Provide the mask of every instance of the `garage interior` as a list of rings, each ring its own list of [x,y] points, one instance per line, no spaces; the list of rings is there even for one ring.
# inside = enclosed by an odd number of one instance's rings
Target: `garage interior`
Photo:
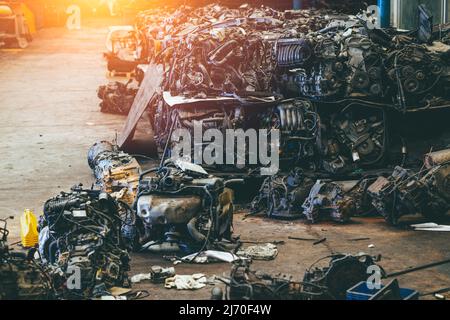
[[[70,26],[68,22],[77,11],[70,12],[65,10],[76,1],[42,1],[42,7],[27,1],[14,1],[13,8],[22,3],[30,12],[26,14],[18,9],[26,26],[16,38],[4,38],[9,31],[0,30],[0,166],[1,172],[0,219],[7,219],[8,239],[1,243],[0,283],[5,291],[0,293],[0,299],[119,299],[119,295],[132,299],[164,300],[178,299],[197,300],[221,299],[349,299],[349,283],[353,287],[357,282],[350,270],[353,262],[358,268],[365,263],[352,261],[364,253],[362,257],[373,259],[373,264],[381,266],[383,275],[389,275],[382,280],[383,286],[395,278],[401,288],[409,288],[416,293],[414,299],[444,300],[449,297],[445,288],[450,287],[449,243],[450,220],[448,176],[443,177],[445,190],[439,189],[434,182],[440,179],[433,176],[431,187],[421,180],[420,187],[412,197],[422,197],[414,203],[407,195],[385,203],[388,218],[375,206],[375,196],[369,196],[370,210],[363,211],[357,204],[354,196],[349,193],[360,187],[362,181],[370,175],[364,194],[380,176],[387,180],[398,166],[411,170],[406,180],[416,182],[416,177],[422,177],[422,172],[439,172],[440,169],[447,174],[450,158],[445,158],[450,152],[448,99],[446,96],[449,83],[445,83],[450,74],[450,38],[445,38],[450,25],[448,23],[449,1],[372,1],[380,12],[376,22],[384,25],[375,30],[391,30],[383,35],[392,36],[395,32],[401,33],[401,48],[383,48],[387,59],[382,64],[387,70],[390,62],[389,53],[408,49],[419,50],[417,61],[410,65],[417,65],[418,70],[413,69],[420,81],[415,81],[422,87],[417,91],[403,92],[403,106],[398,98],[397,85],[388,88],[383,98],[373,98],[373,92],[356,94],[347,91],[340,96],[341,93],[324,97],[302,85],[294,85],[283,81],[304,67],[298,62],[285,65],[286,75],[280,76],[281,81],[270,81],[270,89],[265,89],[265,92],[271,91],[271,99],[255,93],[263,90],[246,87],[246,95],[239,96],[241,89],[228,77],[217,88],[203,86],[203,79],[181,75],[194,63],[181,50],[189,50],[190,45],[180,46],[178,54],[171,28],[163,29],[172,23],[188,24],[187,33],[177,37],[187,37],[186,34],[203,32],[200,28],[191,27],[200,21],[176,22],[176,18],[161,20],[179,12],[193,10],[181,6],[184,2],[174,3],[174,9],[163,8],[159,1],[112,1],[113,7],[108,7],[107,0],[96,7],[80,0],[77,8],[82,8],[79,29],[75,18]],[[382,162],[371,165],[359,165],[365,161],[364,154],[352,155],[352,151],[342,148],[342,155],[352,168],[346,171],[328,171],[321,165],[326,161],[316,154],[303,156],[301,159],[281,161],[278,175],[288,177],[297,168],[300,176],[300,185],[317,186],[317,180],[332,183],[333,181],[353,181],[351,188],[339,187],[339,201],[327,205],[327,210],[321,210],[319,203],[314,204],[316,207],[311,211],[321,216],[307,217],[302,212],[306,208],[305,201],[311,196],[309,189],[301,204],[288,204],[288,213],[281,209],[283,217],[277,217],[277,208],[266,206],[257,211],[252,204],[261,193],[261,184],[269,182],[269,189],[275,186],[254,168],[246,171],[239,167],[237,173],[228,169],[204,168],[209,173],[205,175],[199,171],[200,164],[189,168],[182,160],[181,164],[171,164],[163,170],[162,158],[169,159],[167,134],[170,136],[173,132],[170,124],[162,130],[162,122],[169,121],[170,117],[163,118],[162,113],[169,115],[168,98],[164,102],[162,91],[177,94],[170,97],[178,97],[194,113],[201,109],[202,99],[210,105],[222,108],[222,103],[232,110],[237,103],[249,107],[270,105],[273,110],[281,110],[280,106],[287,103],[306,111],[306,114],[319,113],[321,130],[334,126],[324,123],[335,116],[328,116],[329,111],[321,105],[334,107],[333,103],[348,99],[339,106],[357,104],[361,109],[359,117],[365,121],[379,121],[377,108],[375,112],[374,104],[384,104],[380,112],[385,117],[388,114],[389,126],[395,129],[376,134],[391,135],[389,141],[395,152]],[[228,186],[235,195],[230,215],[233,218],[226,227],[230,229],[219,235],[219,239],[211,239],[210,232],[198,236],[205,241],[192,246],[172,239],[178,239],[179,233],[178,226],[172,226],[158,237],[167,239],[153,242],[159,245],[167,240],[171,247],[168,251],[146,250],[144,243],[114,244],[129,256],[129,270],[120,264],[117,279],[102,281],[107,277],[114,278],[102,269],[104,265],[91,266],[94,269],[99,269],[93,279],[92,274],[81,279],[82,288],[64,288],[71,274],[66,270],[68,262],[61,262],[65,250],[65,257],[71,257],[70,251],[77,246],[57,247],[56,258],[48,253],[54,249],[44,243],[42,229],[56,227],[59,220],[50,223],[49,217],[42,223],[40,216],[45,216],[44,211],[51,212],[50,205],[44,208],[49,199],[54,199],[61,191],[70,192],[71,188],[81,183],[83,189],[101,190],[93,195],[86,207],[78,207],[80,202],[70,208],[70,205],[65,205],[60,216],[94,208],[91,205],[99,202],[99,207],[92,209],[97,215],[106,202],[114,203],[114,208],[127,211],[126,218],[133,216],[140,221],[140,227],[133,226],[133,232],[154,232],[147,228],[148,221],[137,213],[146,204],[143,199],[150,196],[148,206],[160,196],[165,206],[179,196],[188,202],[176,208],[188,211],[194,206],[195,210],[206,210],[206,218],[213,210],[208,211],[206,204],[215,203],[215,211],[221,206],[223,213],[227,205],[212,200],[213,197],[201,187],[200,193],[175,193],[158,189],[152,193],[152,181],[136,190],[139,181],[132,181],[132,198],[119,200],[122,195],[116,195],[119,190],[113,186],[102,199],[106,186],[98,182],[108,174],[111,183],[111,170],[121,166],[107,161],[134,158],[139,166],[139,174],[145,173],[154,177],[156,171],[159,178],[166,179],[169,174],[175,172],[174,177],[182,177],[182,187],[195,183],[197,179],[217,179],[221,187],[220,198],[226,198]],[[195,8],[207,7],[214,12],[213,4],[229,8],[240,8],[230,12],[226,20],[228,22],[238,17],[252,19],[237,12],[250,12],[251,8],[261,8],[262,5],[276,8],[276,14],[265,7],[259,11],[255,9],[255,21],[226,25],[225,28],[242,28],[243,35],[222,34],[226,38],[219,41],[222,45],[227,39],[226,36],[251,42],[249,34],[258,35],[258,32],[269,32],[271,29],[288,29],[282,22],[275,26],[283,17],[292,21],[291,28],[298,13],[304,13],[308,20],[316,18],[325,25],[318,28],[315,20],[310,28],[289,37],[289,31],[282,37],[287,41],[268,41],[273,46],[291,45],[304,45],[302,40],[324,28],[332,21],[327,18],[337,12],[340,17],[362,12],[364,9],[358,1],[355,5],[345,5],[344,1],[249,1],[246,8],[241,1],[188,1]],[[350,258],[349,272],[342,271],[349,282],[343,284],[334,278],[339,294],[337,297],[328,292],[326,294],[306,281],[305,273],[310,272],[311,282],[319,283],[309,267],[318,261],[321,269],[328,266],[330,259]],[[32,281],[40,289],[35,291],[18,282],[11,284],[8,277],[13,277],[1,268],[16,263],[12,259],[12,251],[23,254],[32,249],[34,262],[23,262],[40,275],[45,274],[47,283],[41,286],[39,276]],[[100,98],[97,88],[115,81],[125,84],[130,81],[130,86],[136,86],[133,93],[126,92],[124,97],[111,91],[111,95]],[[233,281],[244,281],[239,276],[246,267],[272,276],[263,280],[253,277],[246,278],[246,283],[240,286],[229,282],[231,271],[235,271]],[[208,262],[198,263],[195,260],[206,250],[228,254],[227,258],[239,256],[234,262],[215,261],[210,257]],[[199,281],[198,287],[188,281],[166,281],[177,275],[203,274],[205,282]],[[277,253],[267,257],[261,251],[253,257],[245,250],[252,246],[260,250],[266,243],[276,248]],[[358,41],[368,41],[370,50],[376,51],[386,39],[378,40],[365,35],[358,38]],[[211,50],[207,59],[228,59],[213,49],[216,43],[203,38]],[[341,209],[342,200],[348,196],[354,207],[350,218]],[[145,28],[145,24],[151,25],[156,14],[161,16],[159,34]],[[280,283],[304,283],[302,288],[285,292]],[[201,23],[207,25],[222,22],[204,10],[205,18]],[[29,247],[23,245],[34,232],[30,227],[39,228],[39,239],[36,238]],[[158,77],[179,76],[178,82],[158,83]],[[334,27],[330,32],[341,33],[353,28],[356,31],[360,26]],[[111,26],[132,26],[124,32],[112,33]],[[64,226],[77,232],[91,232],[80,225]],[[315,58],[319,51],[307,53],[298,50],[297,55],[310,54],[318,65],[322,58]],[[265,283],[252,289],[252,295],[241,287],[252,286],[252,281]],[[162,280],[153,278],[161,269],[152,271],[152,267],[159,266],[164,269],[161,273]],[[283,134],[296,135],[293,125],[280,135],[283,143]],[[433,227],[414,228],[413,224],[436,223]],[[125,220],[119,220],[119,237],[125,226],[129,226]],[[143,44],[142,39],[153,36],[160,40]],[[337,80],[352,85],[351,75]],[[413,204],[420,203],[423,207],[400,205],[410,200]],[[216,223],[202,225],[205,229],[219,228]],[[192,123],[211,114],[206,112],[195,118]],[[249,51],[232,59],[248,58]],[[221,38],[220,31],[215,34],[212,31],[205,34]],[[289,280],[279,280],[280,274],[289,275]],[[394,69],[394,85],[400,77],[395,78],[395,72],[400,72],[395,64]],[[7,1],[0,1],[0,9],[11,3]],[[134,282],[129,279],[138,275],[144,278]],[[320,158],[321,167],[310,168]],[[32,219],[33,216],[39,220],[38,225],[25,219]],[[166,62],[164,73],[157,62]],[[258,83],[263,82],[261,74],[255,74]],[[96,153],[88,164],[88,152]],[[402,190],[394,190],[390,196],[396,197]],[[184,108],[176,117],[187,116]],[[433,159],[435,152],[446,159]],[[394,63],[399,63],[403,56],[399,53]],[[69,233],[61,234],[61,239],[69,239]],[[408,154],[399,152],[408,145]],[[308,41],[324,41],[311,36]],[[428,20],[419,15],[424,9]],[[181,259],[194,253],[194,259]],[[130,60],[130,53],[141,55]],[[182,88],[179,83],[193,81]],[[0,21],[8,14],[0,12]],[[281,59],[275,69],[267,70],[269,73],[280,67]],[[170,208],[160,209],[170,215]],[[172,247],[174,242],[179,250],[174,252]],[[175,275],[165,268],[175,268]],[[400,272],[420,267],[414,272]],[[428,64],[429,69],[422,69],[422,64]],[[421,104],[426,95],[426,108]],[[437,212],[421,212],[421,208]],[[359,101],[367,99],[369,106]],[[199,199],[199,204],[193,205],[194,199]],[[148,85],[147,91],[142,89],[143,84]],[[432,23],[427,30],[426,20]],[[244,251],[245,259],[237,252]],[[123,129],[130,129],[126,137]],[[47,260],[42,257],[43,252],[48,255]],[[372,24],[373,15],[367,14]],[[381,77],[383,87],[387,81]],[[114,144],[121,145],[119,152]],[[302,79],[302,74],[292,79]],[[114,42],[119,43],[115,52]],[[82,269],[82,277],[88,272]],[[138,51],[145,46],[146,52]],[[433,84],[427,87],[426,80]],[[252,124],[241,127],[248,129]],[[161,59],[161,52],[167,55]],[[183,284],[190,289],[183,290]],[[436,71],[430,67],[433,66],[440,70]],[[113,86],[104,90],[114,90]],[[105,154],[113,154],[109,159]],[[186,230],[186,222],[181,229]],[[180,60],[185,59],[182,67]],[[160,170],[146,171],[152,168]]]

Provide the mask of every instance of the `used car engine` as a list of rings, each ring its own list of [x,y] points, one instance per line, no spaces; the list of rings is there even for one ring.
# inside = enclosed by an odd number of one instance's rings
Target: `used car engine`
[[[190,253],[220,245],[219,242],[231,244],[233,212],[232,191],[225,187],[226,183],[223,179],[209,175],[199,166],[182,161],[174,163],[169,160],[164,166],[149,170],[142,173],[135,205],[137,215],[143,225],[141,232],[140,242],[143,249],[155,252],[173,252],[182,251]]]
[[[76,186],[68,193],[63,192],[59,195],[47,201],[44,206],[44,214],[39,221],[39,250],[42,264],[51,276],[53,285],[59,297],[78,299],[90,298],[98,287],[128,286],[129,256],[121,232],[122,221],[129,213],[127,207],[122,206],[110,197],[106,192],[84,189],[80,186]]]

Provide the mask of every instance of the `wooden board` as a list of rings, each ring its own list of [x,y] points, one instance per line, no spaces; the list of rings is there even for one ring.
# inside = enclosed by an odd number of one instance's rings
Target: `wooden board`
[[[123,148],[126,143],[132,140],[134,131],[139,120],[143,114],[152,98],[156,95],[160,88],[163,78],[163,69],[161,65],[155,65],[153,64],[148,67],[143,80],[134,100],[124,126],[119,136],[117,141],[119,148]]]

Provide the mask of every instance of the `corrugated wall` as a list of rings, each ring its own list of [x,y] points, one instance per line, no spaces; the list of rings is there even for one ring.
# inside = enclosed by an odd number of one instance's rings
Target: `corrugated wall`
[[[443,9],[443,1],[439,0],[397,0],[400,1],[399,12],[399,27],[405,29],[412,30],[417,28],[418,22],[418,15],[417,6],[424,3],[433,15],[433,23],[436,24],[442,23]]]

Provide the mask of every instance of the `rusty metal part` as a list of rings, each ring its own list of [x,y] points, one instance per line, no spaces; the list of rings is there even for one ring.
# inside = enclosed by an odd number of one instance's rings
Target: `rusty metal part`
[[[54,298],[51,284],[45,273],[40,269],[38,264],[34,259],[33,255],[35,251],[34,249],[27,252],[16,251],[8,245],[8,237],[9,231],[7,227],[7,220],[14,217],[10,217],[5,219],[0,219],[0,300],[35,300],[50,299]]]
[[[88,163],[93,170],[96,181],[96,185],[102,190],[110,194],[115,198],[123,201],[130,205],[134,202],[139,181],[139,176],[141,171],[141,167],[135,158],[121,151],[119,151],[117,147],[106,141],[101,141],[94,144],[88,151]]]
[[[445,164],[436,166],[416,172],[397,166],[391,176],[388,177],[380,176],[368,187],[367,191],[376,210],[391,224],[396,225],[399,219],[402,215],[419,213],[431,219],[435,219],[441,217],[447,212],[450,207],[450,203],[448,195],[450,176],[450,164]]]
[[[206,175],[200,171],[184,168],[180,163],[176,164],[170,162],[166,166],[144,172],[141,176],[137,198],[135,203],[137,216],[142,222],[143,226],[140,242],[143,249],[160,252],[177,251],[182,248],[186,251],[197,252],[213,246],[222,239],[231,241],[231,231],[233,212],[233,195],[231,190],[226,187],[223,179]]]
[[[302,218],[303,209],[302,205],[308,196],[314,181],[304,176],[301,170],[293,170],[292,172],[286,175],[280,174],[267,178],[263,183],[258,194],[253,200],[251,204],[251,209],[253,214],[263,211],[265,211],[268,216],[272,218],[291,219]]]
[[[227,286],[226,298],[233,300],[258,300],[262,299],[283,300],[345,300],[346,296],[346,291],[354,285],[362,281],[366,281],[368,277],[367,270],[368,266],[376,265],[377,258],[361,253],[357,255],[345,254],[334,254],[319,260],[320,261],[326,258],[329,260],[328,265],[324,267],[319,267],[316,263],[309,267],[305,273],[302,281],[295,281],[292,276],[283,274],[269,274],[259,271],[252,270],[249,261],[242,260],[235,262],[231,269],[229,280]],[[380,267],[383,275],[384,270]]]
[[[433,152],[431,152],[425,155],[424,159],[424,163],[427,168],[430,168],[434,166],[439,165],[450,162],[450,149],[444,149],[446,150],[441,150]]]
[[[53,287],[58,298],[81,299],[88,299],[95,295],[95,288],[102,285],[106,289],[116,286],[122,287],[128,285],[129,258],[126,241],[121,232],[122,224],[132,213],[129,207],[117,202],[106,193],[101,191],[84,189],[80,185],[72,188],[70,192],[64,192],[46,201],[43,209],[44,213],[39,222],[39,244],[40,262],[44,270],[49,274]],[[67,284],[75,271],[78,275],[78,286],[72,287]]]
[[[97,93],[98,98],[102,100],[100,104],[100,108],[101,112],[122,114],[127,115],[129,112],[133,102],[137,93],[138,88],[134,86],[131,82],[125,84],[115,81],[117,82],[112,82],[106,85],[99,86]]]
[[[314,186],[312,187],[309,195],[302,206],[303,208],[303,213],[310,222],[315,223],[320,220],[329,219],[339,222],[348,222],[355,213],[355,205],[354,201],[351,197],[344,195],[343,191],[337,183],[317,180]]]

